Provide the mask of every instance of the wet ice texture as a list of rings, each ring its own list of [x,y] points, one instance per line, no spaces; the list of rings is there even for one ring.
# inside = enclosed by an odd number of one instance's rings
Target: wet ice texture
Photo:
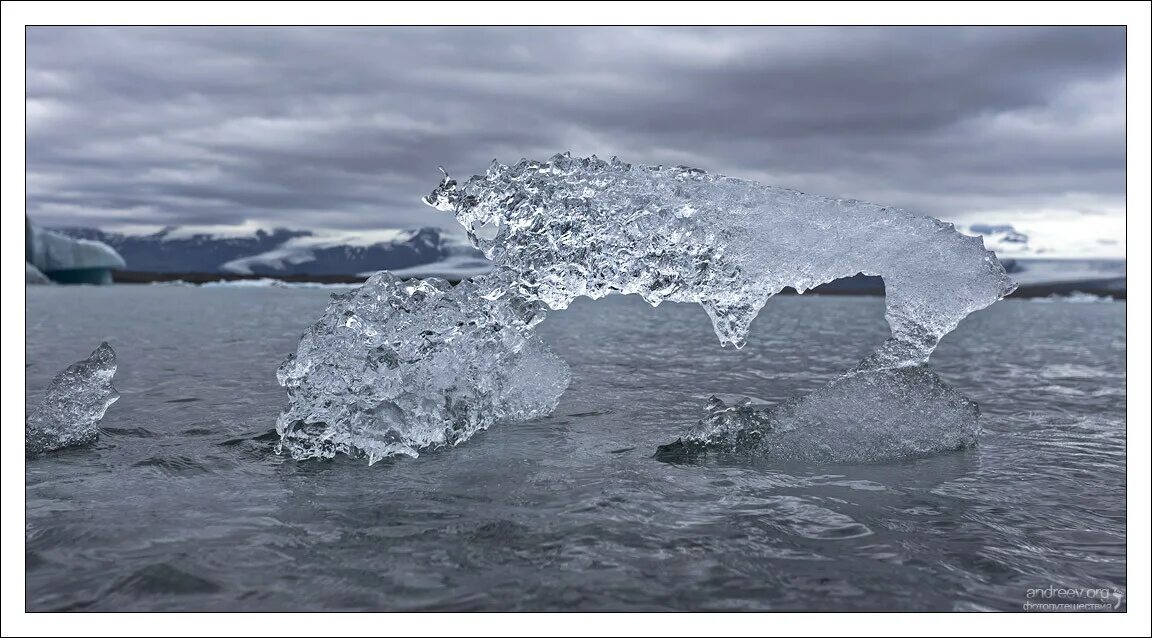
[[[67,447],[94,443],[99,438],[99,424],[109,406],[119,398],[119,394],[111,384],[117,368],[115,351],[105,341],[87,358],[73,364],[54,378],[47,388],[42,401],[26,419],[26,454],[30,456]]]
[[[493,285],[483,277],[453,286],[438,278],[402,281],[387,272],[374,275],[362,287],[334,297],[324,314],[301,339],[297,352],[279,367],[278,379],[288,392],[290,404],[277,421],[282,449],[298,459],[333,456],[339,452],[373,461],[399,454],[417,456],[420,449],[458,444],[495,423],[531,419],[551,413],[569,381],[569,368],[530,330],[542,317],[540,305],[508,295],[492,294]]]
[[[654,306],[664,301],[697,302],[704,307],[722,344],[743,345],[752,321],[767,300],[788,286],[802,292],[824,283],[862,273],[884,278],[890,338],[849,373],[809,396],[768,408],[715,401],[706,417],[682,441],[662,449],[661,455],[704,449],[743,450],[774,458],[818,462],[874,462],[919,456],[973,445],[979,428],[977,406],[948,387],[924,366],[941,338],[970,313],[993,303],[1016,288],[993,253],[985,250],[981,239],[958,233],[952,225],[895,208],[849,199],[832,199],[679,167],[643,166],[563,154],[542,162],[524,160],[510,167],[494,161],[486,173],[459,184],[447,176],[425,201],[438,209],[452,212],[496,268],[489,281],[502,282],[516,295],[541,301],[554,309],[566,308],[577,296],[602,297],[613,292],[640,295]]]
[[[923,364],[937,344],[963,317],[1000,299],[1015,287],[993,253],[984,250],[981,238],[962,235],[948,224],[899,209],[848,199],[832,199],[679,167],[643,166],[563,154],[544,162],[524,160],[510,167],[494,161],[486,173],[459,184],[447,177],[425,201],[439,209],[453,212],[477,246],[503,272],[518,295],[542,301],[555,310],[565,308],[579,295],[598,299],[612,292],[640,295],[654,306],[663,301],[699,302],[708,313],[722,344],[743,345],[752,321],[768,298],[789,286],[801,292],[826,282],[860,273],[883,276],[886,288],[886,317],[893,335],[863,366],[877,368]]]
[[[713,396],[707,416],[677,443],[660,447],[657,456],[666,460],[684,460],[710,452],[749,454],[774,460],[810,463],[869,463],[897,461],[975,446],[979,432],[978,406],[944,383],[932,370],[921,366],[852,372],[804,397],[791,399],[773,406],[753,406],[747,399],[731,407]]]

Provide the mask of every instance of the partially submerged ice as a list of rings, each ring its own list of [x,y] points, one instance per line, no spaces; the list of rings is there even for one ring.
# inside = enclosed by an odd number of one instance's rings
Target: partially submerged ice
[[[818,461],[885,460],[963,447],[976,440],[976,408],[923,367],[941,338],[970,313],[994,303],[1015,288],[993,253],[947,224],[898,209],[853,200],[825,198],[682,167],[643,166],[563,154],[542,162],[524,160],[511,166],[494,162],[486,173],[460,184],[446,176],[425,202],[453,214],[493,265],[493,272],[453,287],[438,279],[402,281],[388,274],[375,275],[361,288],[337,297],[278,372],[291,403],[278,422],[282,448],[297,458],[330,457],[339,452],[375,459],[458,443],[490,425],[549,414],[569,382],[568,368],[531,330],[547,309],[564,309],[578,296],[599,298],[611,293],[638,294],[650,303],[697,302],[705,309],[722,344],[742,346],[754,318],[768,299],[788,286],[802,292],[821,284],[860,273],[884,277],[890,338],[851,372],[811,396],[771,408],[715,403],[706,418],[676,445],[691,451],[740,447],[778,458]]]
[[[39,284],[55,282],[73,284],[96,284],[105,285],[113,283],[112,271],[125,268],[126,264],[122,257],[111,247],[99,241],[72,238],[59,233],[34,226],[26,216],[26,284]]]
[[[43,400],[26,418],[26,455],[31,456],[68,447],[92,444],[98,440],[100,422],[109,406],[120,397],[112,383],[117,367],[115,352],[108,343],[102,342],[88,358],[73,364],[54,378],[45,392]]]
[[[330,458],[339,452],[373,461],[399,454],[417,456],[421,449],[456,445],[493,424],[545,416],[554,409],[569,380],[569,367],[530,330],[542,317],[540,305],[509,295],[496,295],[485,278],[453,285],[437,278],[403,281],[385,271],[372,276],[362,287],[336,295],[322,316],[301,339],[297,352],[280,366],[277,379],[287,389],[291,404],[279,417],[280,449],[297,458]]]
[[[910,459],[974,446],[980,430],[978,405],[948,386],[926,366],[878,369],[850,373],[804,397],[790,399],[774,406],[756,406],[746,399],[732,406],[713,396],[706,416],[680,440],[659,448],[656,457],[666,461],[685,461],[706,453],[748,455],[780,461],[810,463],[875,463]]]
[[[924,364],[939,341],[967,315],[1002,298],[1016,287],[992,252],[986,251],[980,238],[962,235],[951,225],[899,209],[848,199],[831,199],[682,167],[645,166],[562,154],[543,162],[524,160],[510,167],[494,161],[486,173],[459,184],[447,176],[425,201],[438,209],[452,212],[496,268],[506,272],[517,294],[562,310],[580,295],[598,299],[610,293],[638,294],[654,306],[664,301],[699,302],[709,315],[721,343],[743,346],[750,324],[767,300],[788,286],[802,292],[821,284],[860,273],[882,276],[886,290],[886,318],[893,334],[867,364],[878,367]]]
[[[968,315],[1012,293],[1016,285],[980,238],[962,235],[950,224],[899,209],[856,200],[821,197],[682,167],[644,166],[562,154],[543,162],[524,160],[512,166],[494,161],[486,173],[459,184],[447,175],[425,202],[455,215],[477,247],[496,265],[492,280],[506,281],[513,294],[562,310],[578,296],[598,298],[611,293],[638,294],[654,306],[664,301],[701,303],[723,345],[743,346],[751,323],[767,300],[788,286],[802,293],[821,284],[862,273],[884,278],[890,338],[849,373],[812,395],[767,408],[743,403],[731,407],[718,400],[695,428],[673,446],[693,451],[741,449],[771,457],[810,461],[855,462],[886,461],[966,447],[974,443],[979,430],[977,406],[954,391],[924,366],[942,337]]]

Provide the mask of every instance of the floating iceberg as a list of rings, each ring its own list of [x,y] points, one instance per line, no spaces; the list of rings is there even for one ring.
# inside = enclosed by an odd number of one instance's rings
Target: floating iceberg
[[[569,367],[530,331],[542,317],[540,305],[508,295],[491,295],[491,281],[466,281],[454,286],[437,279],[403,281],[386,271],[372,276],[360,289],[336,295],[319,321],[302,337],[298,350],[279,367],[278,380],[287,390],[291,404],[279,417],[280,449],[298,459],[333,456],[339,452],[373,461],[397,454],[417,456],[420,449],[456,445],[495,423],[525,420],[546,415],[554,409],[569,380]]]
[[[939,340],[971,312],[986,307],[1016,287],[992,253],[985,250],[979,238],[959,234],[952,225],[897,209],[849,199],[832,199],[679,167],[644,166],[562,154],[543,162],[524,160],[510,167],[494,161],[486,173],[459,185],[447,176],[425,201],[436,208],[454,213],[473,241],[508,276],[518,295],[542,301],[555,310],[567,307],[578,295],[599,298],[611,293],[638,294],[654,306],[663,301],[698,302],[707,310],[721,343],[743,346],[750,324],[768,298],[789,286],[801,292],[826,282],[860,273],[882,276],[886,289],[887,320],[893,335],[873,356],[870,364],[881,367],[924,364]]]
[[[768,409],[720,404],[678,445],[690,448],[749,447],[774,457],[834,461],[896,458],[970,445],[978,428],[976,408],[923,367],[941,338],[970,313],[1003,298],[1015,286],[993,253],[985,250],[980,238],[961,235],[948,223],[857,200],[830,199],[680,167],[643,166],[563,154],[544,162],[524,160],[510,167],[494,161],[486,173],[459,184],[447,175],[425,202],[455,215],[473,243],[493,264],[492,272],[453,288],[437,279],[404,282],[377,274],[363,288],[336,299],[278,374],[291,399],[278,424],[283,447],[299,459],[345,452],[376,458],[459,442],[493,423],[531,418],[551,412],[568,382],[568,368],[530,331],[546,308],[564,309],[578,296],[599,298],[611,293],[638,294],[654,306],[666,301],[701,303],[722,343],[743,346],[749,326],[767,299],[789,286],[801,292],[830,281],[863,273],[884,278],[890,338],[850,373],[807,398]]]
[[[112,284],[111,270],[124,268],[127,264],[117,252],[106,244],[98,241],[71,238],[62,234],[33,226],[26,216],[26,262],[51,280],[62,283]],[[31,284],[32,271],[26,267],[26,281]]]
[[[754,455],[775,460],[811,463],[874,463],[910,459],[974,446],[980,430],[977,405],[951,388],[925,365],[850,373],[804,397],[791,399],[773,406],[755,406],[747,399],[731,407],[713,396],[706,417],[680,440],[659,449],[656,457],[665,460],[686,460],[707,452]]]
[[[111,384],[117,368],[115,351],[104,341],[88,358],[73,364],[54,378],[47,388],[42,402],[26,419],[26,455],[34,455],[63,448],[94,443],[99,438],[99,424],[109,406],[119,398],[119,394]]]
[[[53,283],[50,279],[31,263],[26,261],[26,285],[49,285]]]

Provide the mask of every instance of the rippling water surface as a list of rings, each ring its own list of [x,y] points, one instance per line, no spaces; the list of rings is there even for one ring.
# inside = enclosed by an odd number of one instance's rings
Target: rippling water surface
[[[882,298],[779,297],[768,302],[744,350],[721,349],[701,309],[669,304],[653,310],[636,297],[586,301],[548,317],[540,331],[573,368],[573,382],[553,417],[495,428],[456,448],[373,465],[351,460],[295,462],[272,453],[274,420],[285,401],[273,371],[327,302],[326,290],[119,286],[104,288],[28,287],[27,292],[27,397],[35,402],[52,376],[108,338],[119,354],[119,401],[108,410],[100,444],[27,461],[26,475],[26,607],[39,610],[1022,610],[1030,588],[1067,587],[1126,589],[1125,430],[1125,304],[1006,301],[967,318],[932,357],[943,379],[980,403],[986,432],[974,450],[900,464],[812,467],[717,460],[675,466],[652,459],[656,446],[672,441],[698,419],[710,394],[774,401],[811,391],[854,363],[886,337]]]

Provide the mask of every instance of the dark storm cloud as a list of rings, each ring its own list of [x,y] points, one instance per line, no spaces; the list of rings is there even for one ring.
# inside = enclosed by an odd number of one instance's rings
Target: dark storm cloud
[[[955,219],[991,211],[1087,210],[1124,214],[1124,31],[1116,28],[930,28],[539,29],[293,28],[34,28],[27,31],[28,213],[44,224],[189,224],[372,228],[452,223],[418,201],[438,180],[437,164],[463,177],[481,171],[491,159],[544,158],[562,150],[654,163],[683,164],[814,192],[871,199]]]

